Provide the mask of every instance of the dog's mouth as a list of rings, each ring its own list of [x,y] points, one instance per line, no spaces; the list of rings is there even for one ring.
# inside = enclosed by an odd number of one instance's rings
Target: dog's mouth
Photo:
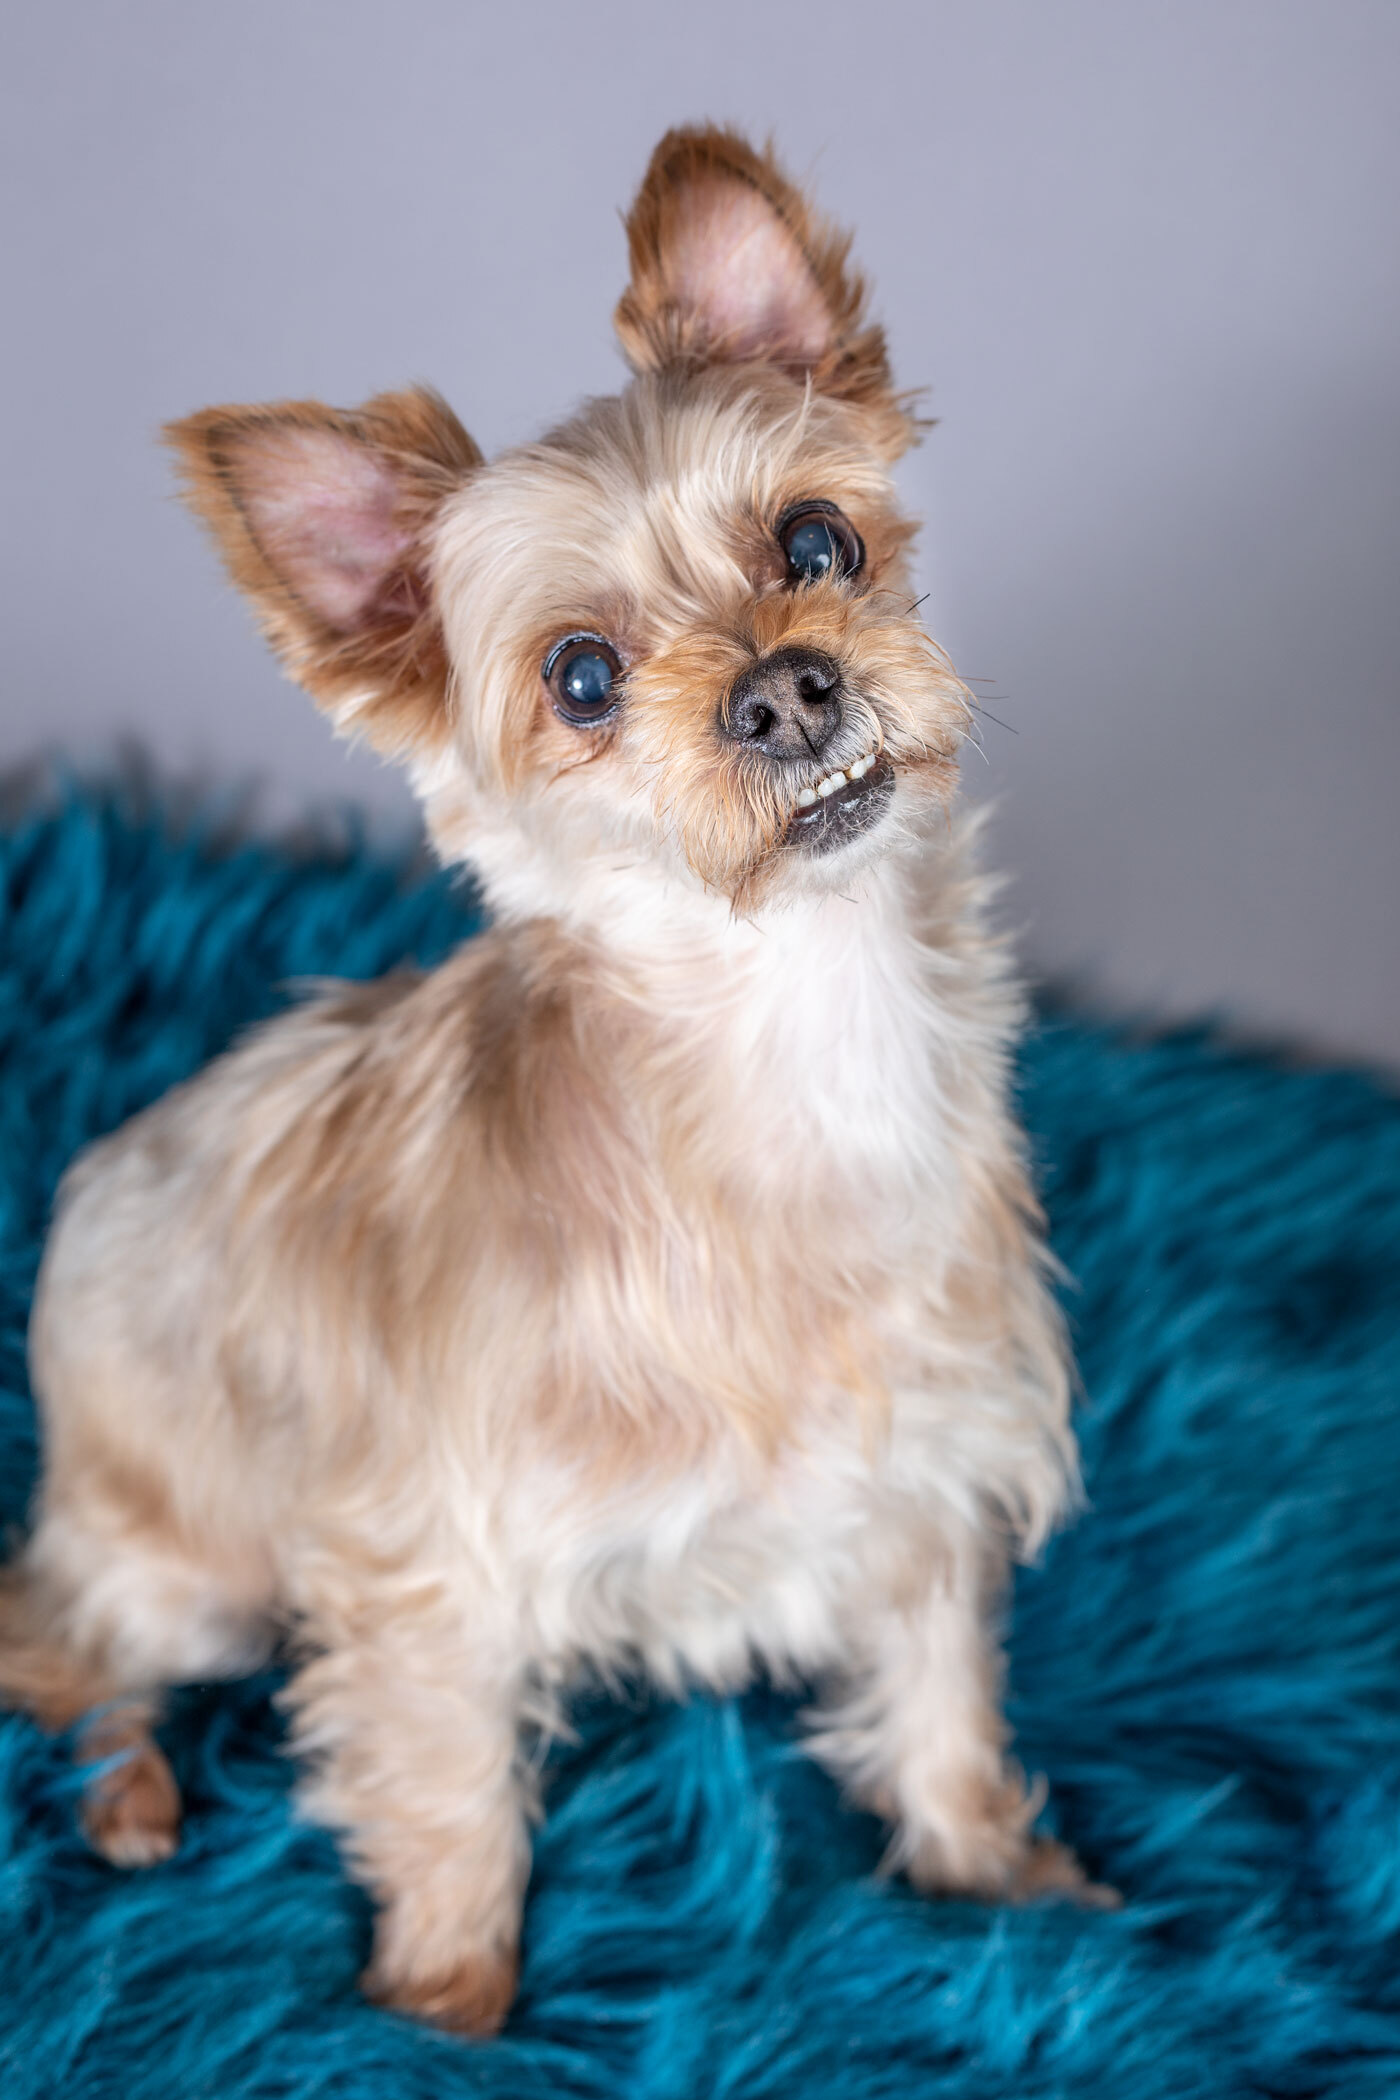
[[[784,834],[784,842],[811,853],[825,853],[850,842],[877,822],[884,812],[894,789],[894,770],[882,753],[871,751],[843,770],[834,770],[814,785],[802,788],[797,797],[797,806]]]

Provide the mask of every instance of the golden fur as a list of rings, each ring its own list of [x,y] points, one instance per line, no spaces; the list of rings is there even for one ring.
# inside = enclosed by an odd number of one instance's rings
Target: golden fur
[[[79,1161],[65,1180],[31,1330],[46,1460],[34,1536],[2,1602],[0,1684],[54,1726],[108,1701],[85,1737],[92,1841],[127,1864],[170,1849],[179,1805],[148,1726],[165,1683],[242,1668],[279,1635],[300,1660],[289,1690],[310,1810],[342,1832],[348,1863],[381,1905],[370,1990],[451,2026],[487,2032],[509,2006],[537,1789],[520,1730],[550,1725],[579,1671],[643,1669],[665,1687],[743,1685],[757,1669],[820,1687],[812,1750],[892,1824],[891,1856],[923,1885],[1008,1895],[1082,1884],[1073,1859],[1029,1835],[1036,1803],[1005,1756],[995,1629],[1010,1555],[1033,1550],[1074,1495],[1066,1362],[1006,1083],[1019,1002],[949,813],[966,696],[915,617],[889,464],[910,433],[844,249],[772,165],[729,134],[697,130],[662,141],[629,224],[634,278],[618,312],[634,380],[544,439],[487,464],[437,398],[414,390],[345,415],[310,404],[205,411],[172,429],[188,492],[289,668],[341,727],[408,761],[439,852],[478,869],[497,923],[435,973],[328,991],[265,1028]],[[791,647],[817,648],[841,668],[841,725],[820,762],[770,761],[723,730],[728,693],[745,669]],[[882,818],[829,855],[800,850],[791,827],[799,787],[869,751],[893,774]],[[600,727],[571,727],[553,707],[540,664],[560,636],[603,634],[624,670],[622,707]],[[774,521],[811,497],[838,505],[865,541],[865,567],[792,588]]]

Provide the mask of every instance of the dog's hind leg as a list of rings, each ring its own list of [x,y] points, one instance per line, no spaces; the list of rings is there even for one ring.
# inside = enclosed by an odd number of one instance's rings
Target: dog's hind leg
[[[25,1709],[44,1727],[57,1732],[79,1723],[75,1752],[80,1762],[94,1768],[83,1793],[81,1826],[95,1850],[118,1866],[152,1864],[172,1854],[178,1838],[180,1800],[174,1776],[152,1733],[159,1707],[158,1691],[123,1686],[108,1657],[75,1645],[64,1607],[25,1558],[0,1576],[0,1702]]]
[[[176,1779],[152,1731],[158,1708],[155,1699],[128,1698],[111,1702],[87,1719],[80,1733],[77,1753],[81,1762],[95,1767],[85,1786],[81,1811],[82,1829],[93,1849],[117,1867],[151,1866],[172,1855],[178,1842],[182,1806]]]
[[[84,1831],[95,1850],[118,1866],[148,1865],[171,1855],[178,1839],[180,1800],[174,1776],[152,1733],[165,1685],[233,1674],[253,1663],[268,1642],[258,1614],[235,1603],[215,1572],[162,1540],[158,1545],[127,1530],[90,1527],[66,1510],[47,1510],[19,1560],[0,1574],[0,1704],[23,1708],[50,1731],[76,1726],[76,1758],[91,1770],[80,1813]]]

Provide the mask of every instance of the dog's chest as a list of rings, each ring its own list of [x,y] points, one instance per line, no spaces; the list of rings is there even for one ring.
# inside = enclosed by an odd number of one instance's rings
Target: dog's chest
[[[924,958],[901,916],[882,917],[829,898],[820,909],[776,921],[748,950],[716,1008],[717,1050],[732,1071],[735,1096],[744,1102],[759,1152],[751,1155],[757,1167],[792,1150],[806,1163],[820,1165],[831,1188],[857,1183],[878,1198],[917,1179],[928,1180],[940,1152],[938,1085],[939,1014],[926,992]]]
[[[694,1001],[688,1039],[694,1092],[665,1112],[659,1098],[650,1142],[680,1173],[650,1221],[617,1246],[620,1263],[635,1260],[666,1288],[629,1289],[611,1328],[588,1327],[603,1404],[589,1416],[606,1424],[609,1393],[639,1390],[642,1416],[652,1406],[664,1444],[669,1408],[681,1425],[710,1424],[682,1465],[665,1453],[653,1465],[644,1438],[626,1440],[616,1464],[603,1448],[581,1453],[582,1464],[517,1481],[511,1553],[535,1624],[534,1646],[563,1671],[580,1659],[638,1661],[660,1681],[742,1684],[758,1662],[779,1674],[809,1672],[843,1650],[842,1626],[868,1593],[880,1564],[925,1549],[931,1505],[893,1468],[890,1410],[908,1388],[929,1278],[957,1231],[957,1158],[940,1073],[947,1067],[923,956],[900,914],[824,908],[737,939],[734,951],[717,959],[709,999]],[[602,1295],[592,1288],[560,1309],[569,1333]],[[672,1111],[688,1135],[685,1147],[671,1147],[663,1114]],[[624,1332],[623,1308],[657,1335]]]
[[[858,1610],[879,1562],[909,1544],[900,1534],[927,1527],[847,1421],[818,1432],[775,1464],[757,1469],[748,1456],[716,1454],[683,1476],[640,1478],[596,1508],[585,1525],[574,1503],[555,1530],[547,1516],[550,1494],[536,1495],[527,1589],[538,1649],[563,1675],[581,1661],[624,1666],[635,1661],[663,1685],[695,1680],[723,1689],[743,1685],[759,1665],[781,1677],[811,1672],[841,1652],[851,1610]]]

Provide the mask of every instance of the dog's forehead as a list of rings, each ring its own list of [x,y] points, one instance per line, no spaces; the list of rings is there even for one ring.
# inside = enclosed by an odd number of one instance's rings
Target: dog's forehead
[[[443,573],[485,613],[509,596],[530,599],[542,618],[580,614],[601,597],[646,594],[646,585],[726,589],[740,579],[744,544],[771,527],[788,504],[810,494],[868,510],[890,502],[889,474],[848,414],[794,386],[747,387],[698,383],[691,386],[634,384],[623,395],[595,401],[540,442],[507,453],[472,477],[451,507],[439,538]]]

